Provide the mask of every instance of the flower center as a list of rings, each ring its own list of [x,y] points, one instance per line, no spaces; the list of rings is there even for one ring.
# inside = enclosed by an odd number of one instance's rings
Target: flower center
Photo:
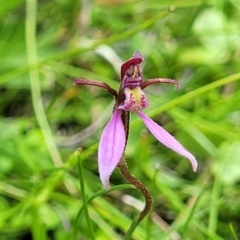
[[[140,87],[136,87],[132,89],[128,88],[124,88],[125,99],[124,102],[119,105],[118,109],[122,109],[128,111],[135,111],[148,107],[149,105],[148,101],[145,94]]]

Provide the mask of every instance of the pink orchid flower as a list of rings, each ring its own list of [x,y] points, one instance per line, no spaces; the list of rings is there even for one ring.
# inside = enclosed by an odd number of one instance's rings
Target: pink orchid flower
[[[106,83],[82,79],[76,79],[74,82],[75,85],[91,85],[103,88],[115,96],[116,103],[113,110],[113,113],[102,134],[99,145],[98,152],[98,161],[100,178],[105,188],[109,188],[109,179],[113,171],[120,163],[123,157],[128,137],[129,116],[129,112],[136,112],[148,129],[154,136],[157,140],[167,147],[179,154],[187,158],[191,163],[194,172],[195,170],[196,172],[198,164],[194,156],[181,145],[178,141],[159,125],[142,112],[143,109],[149,106],[148,100],[143,90],[145,88],[150,85],[160,83],[166,83],[175,85],[176,88],[180,88],[178,82],[172,79],[160,78],[149,79],[145,81],[143,79],[142,73],[140,65],[143,60],[140,52],[136,51],[132,58],[125,62],[121,67],[121,83],[118,93]]]

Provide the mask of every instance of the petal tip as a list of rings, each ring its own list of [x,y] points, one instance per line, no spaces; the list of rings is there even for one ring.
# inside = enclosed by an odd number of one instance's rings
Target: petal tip
[[[105,189],[109,189],[110,188],[109,179],[104,179],[104,181],[102,181],[102,183]]]
[[[104,171],[99,169],[99,175],[101,182],[105,189],[109,189],[110,187],[109,181],[111,173],[110,175],[109,172]]]
[[[77,78],[76,78],[73,83],[73,85],[81,85],[79,84],[78,83],[79,79]]]
[[[133,56],[133,58],[143,58],[141,54],[138,50],[136,50]]]
[[[197,163],[196,159],[193,160],[195,160],[192,164],[192,168],[194,172],[196,172],[198,167],[198,163]]]
[[[195,157],[189,152],[188,153],[185,157],[187,157],[191,163],[193,171],[196,172],[198,167],[198,163]]]

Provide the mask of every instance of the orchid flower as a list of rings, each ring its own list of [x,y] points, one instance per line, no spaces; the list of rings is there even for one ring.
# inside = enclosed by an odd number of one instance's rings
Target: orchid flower
[[[142,109],[147,108],[149,104],[148,100],[143,90],[150,85],[160,83],[174,84],[176,88],[180,88],[178,82],[172,79],[160,78],[149,79],[144,82],[140,65],[142,63],[143,59],[139,51],[136,51],[134,55],[121,66],[121,83],[118,93],[106,83],[82,79],[76,79],[74,82],[75,85],[90,85],[100,87],[106,90],[114,96],[116,101],[110,121],[107,124],[101,136],[98,151],[98,162],[100,178],[105,188],[109,188],[109,178],[116,167],[120,165],[122,161],[128,137],[129,127],[129,112],[135,112],[140,117],[148,129],[157,140],[167,147],[179,154],[187,158],[191,163],[193,171],[196,171],[198,165],[194,156],[188,151],[172,136],[165,130],[145,114]]]

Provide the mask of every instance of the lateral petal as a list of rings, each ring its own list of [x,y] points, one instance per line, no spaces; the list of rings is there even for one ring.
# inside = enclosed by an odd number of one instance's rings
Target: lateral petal
[[[126,137],[123,123],[121,117],[121,110],[115,110],[110,120],[107,124],[101,136],[98,152],[98,162],[100,178],[105,188],[109,188],[109,180],[110,176],[114,170],[117,166],[123,154],[125,146],[126,141]]]
[[[155,138],[167,147],[171,149],[177,153],[189,159],[190,161],[194,172],[197,170],[198,164],[194,156],[181,145],[176,139],[160,126],[155,122],[147,116],[147,115],[140,111],[137,111],[137,113],[143,121],[149,130],[155,137]]]

